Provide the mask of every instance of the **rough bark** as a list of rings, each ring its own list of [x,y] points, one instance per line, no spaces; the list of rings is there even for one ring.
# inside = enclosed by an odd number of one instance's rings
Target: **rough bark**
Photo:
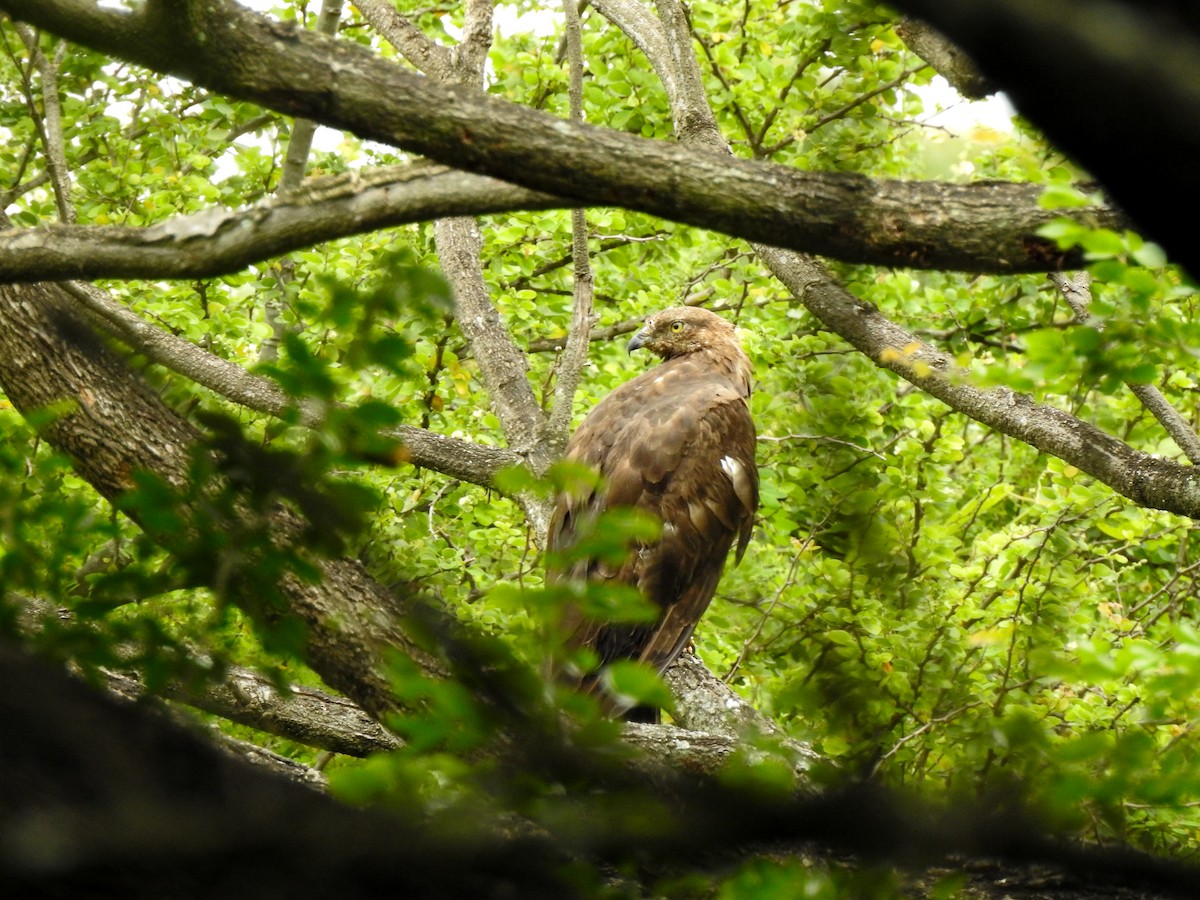
[[[849,173],[815,173],[741,159],[562,120],[460,86],[435,84],[349,42],[335,42],[249,12],[224,0],[190,0],[184,16],[167,0],[150,1],[138,13],[108,13],[84,0],[0,0],[0,9],[80,42],[218,91],[426,155],[439,162],[563,197],[566,205],[618,205],[772,245],[797,248],[818,255],[901,266],[1000,272],[1025,272],[1075,266],[1079,261],[1036,235],[1037,228],[1058,214],[1035,205],[1041,189],[1031,185],[961,185],[875,180]],[[1102,206],[1072,211],[1083,222],[1120,227],[1121,216]]]
[[[876,307],[855,297],[813,256],[756,243],[754,249],[772,273],[818,320],[880,366],[890,370],[964,414],[1076,466],[1138,504],[1194,517],[1200,513],[1200,470],[1143,453],[1071,415],[1005,388],[987,390],[975,387],[950,355],[928,344],[883,315]],[[715,151],[729,152],[706,98],[695,59],[690,54],[690,38],[677,0],[658,0],[662,39],[672,52],[652,60],[664,83],[675,86],[670,100],[677,128],[687,122],[687,140]],[[604,0],[597,7],[624,28],[621,4],[606,8]],[[638,13],[635,22],[639,36],[651,29]]]
[[[898,0],[894,5],[930,22],[971,55],[983,73],[1002,86],[1020,112],[1037,125],[1060,149],[1074,158],[1102,183],[1112,200],[1126,210],[1147,234],[1166,248],[1170,257],[1195,275],[1200,273],[1200,251],[1187,228],[1179,228],[1169,210],[1194,208],[1200,199],[1200,170],[1193,163],[1200,154],[1200,94],[1200,19],[1195,4],[1133,0],[965,0],[951,4],[935,0]]]
[[[400,741],[349,700],[299,685],[280,690],[261,674],[239,667],[231,667],[220,680],[198,688],[170,682],[159,693],[163,697],[300,744],[351,756],[364,757],[378,751],[398,749]],[[137,691],[141,682],[129,678],[125,682],[127,691]]]
[[[938,31],[922,21],[911,19],[904,19],[895,26],[896,33],[914,53],[930,64],[953,87],[963,96],[969,99],[982,99],[998,91],[998,86],[981,74],[970,57]]]
[[[0,742],[0,881],[13,896],[145,898],[235,897],[276,898],[405,896],[568,896],[556,863],[560,857],[549,844],[529,836],[506,840],[479,822],[464,836],[435,823],[349,809],[308,788],[253,769],[143,707],[107,701],[50,666],[0,643],[0,714],[10,738]],[[540,862],[527,866],[527,852]]]
[[[14,282],[74,278],[204,278],[240,271],[249,264],[332,239],[445,216],[560,207],[564,201],[551,195],[527,190],[494,179],[425,164],[353,172],[309,181],[302,188],[235,212],[216,207],[144,228],[57,225],[0,232],[0,281]]]
[[[473,219],[440,219],[434,227],[439,260],[453,288],[456,321],[471,347],[483,381],[510,448],[533,463],[535,471],[542,471],[549,462],[540,443],[544,418],[527,376],[528,362],[506,329],[483,281],[481,262],[482,235]]]
[[[721,872],[748,851],[794,852],[805,841],[902,864],[918,874],[929,864],[940,867],[912,882],[919,895],[955,862],[946,855],[969,850],[1005,862],[970,865],[972,897],[1012,897],[1013,886],[1067,890],[1073,899],[1191,896],[1199,874],[1192,867],[1150,859],[1140,854],[1065,845],[1040,838],[1030,822],[1008,813],[941,811],[866,788],[766,803],[698,779],[687,781],[697,792],[681,803],[676,824],[622,834],[618,823],[603,818],[564,825],[555,832],[517,827],[511,820],[430,813],[410,818],[345,807],[300,784],[252,768],[146,708],[104,699],[51,666],[0,642],[0,719],[20,740],[0,741],[0,879],[14,895],[104,898],[215,897],[280,898],[353,897],[566,897],[578,890],[577,871],[568,862],[614,860],[628,853],[656,866],[687,865],[697,871]],[[676,790],[680,784],[651,775],[637,778],[647,792],[656,783]],[[1064,896],[1047,890],[1022,896]]]
[[[0,286],[0,388],[23,416],[51,408],[62,412],[43,425],[42,433],[53,446],[71,456],[76,470],[103,496],[116,502],[133,486],[132,473],[148,469],[178,488],[188,483],[189,452],[201,435],[146,387],[91,332],[59,285]],[[445,674],[441,664],[416,642],[405,626],[411,602],[388,593],[353,560],[329,560],[319,563],[323,579],[316,585],[287,574],[279,586],[290,603],[289,613],[298,617],[308,629],[307,661],[332,686],[352,698],[375,716],[397,708],[382,665],[386,654],[398,650],[416,659],[430,674]],[[281,535],[291,533],[299,526],[294,516],[280,509],[276,524]],[[255,597],[246,597],[247,608],[255,615]]]

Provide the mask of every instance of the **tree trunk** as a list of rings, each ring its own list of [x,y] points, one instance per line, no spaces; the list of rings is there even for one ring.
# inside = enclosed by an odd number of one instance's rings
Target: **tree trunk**
[[[42,434],[57,449],[70,455],[77,472],[108,500],[116,503],[133,485],[132,473],[144,469],[181,488],[187,483],[190,454],[201,434],[171,410],[90,330],[60,285],[42,284],[0,286],[0,387],[22,415],[41,423]],[[277,587],[288,602],[287,612],[299,618],[307,632],[306,659],[323,679],[377,717],[397,709],[384,670],[384,655],[395,650],[409,655],[428,674],[441,678],[446,668],[414,640],[406,620],[414,599],[396,597],[371,578],[356,560],[322,560],[322,580],[314,584],[286,574]],[[274,527],[286,534],[300,527],[296,515],[282,509],[276,511]],[[275,615],[250,597],[231,598],[259,620]]]

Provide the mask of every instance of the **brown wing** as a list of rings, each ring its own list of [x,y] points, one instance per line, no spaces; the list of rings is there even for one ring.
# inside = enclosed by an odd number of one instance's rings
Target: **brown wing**
[[[605,479],[601,488],[587,497],[561,497],[550,527],[549,548],[569,546],[581,522],[615,506],[637,507],[655,515],[664,523],[661,538],[653,545],[636,549],[621,569],[606,569],[600,562],[580,563],[558,577],[618,580],[636,586],[662,610],[656,623],[633,626],[576,619],[568,624],[572,645],[593,647],[604,664],[620,658],[641,659],[661,671],[682,651],[714,594],[731,544],[737,537],[739,561],[750,535],[758,497],[754,428],[744,391],[694,358],[682,357],[666,362],[619,387],[594,409],[571,440],[566,457],[595,466]]]

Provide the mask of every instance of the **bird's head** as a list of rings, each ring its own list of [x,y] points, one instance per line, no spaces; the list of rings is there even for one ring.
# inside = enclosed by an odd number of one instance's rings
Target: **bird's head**
[[[631,339],[627,348],[630,352],[643,347],[665,360],[730,344],[737,349],[738,343],[734,327],[716,314],[698,307],[673,307],[648,317],[643,326]]]

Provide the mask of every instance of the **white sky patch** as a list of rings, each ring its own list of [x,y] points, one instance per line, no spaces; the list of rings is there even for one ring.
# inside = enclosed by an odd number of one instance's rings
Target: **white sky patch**
[[[980,101],[967,101],[939,75],[934,77],[929,85],[917,86],[907,88],[922,99],[927,111],[922,120],[927,124],[944,128],[957,136],[965,136],[974,128],[983,127],[1002,132],[1011,132],[1015,110],[1005,94],[999,93]]]
[[[553,8],[520,11],[514,6],[498,5],[494,12],[493,22],[496,30],[503,35],[510,35],[528,33],[538,37],[546,37],[554,35],[560,31],[563,17],[561,9]]]

